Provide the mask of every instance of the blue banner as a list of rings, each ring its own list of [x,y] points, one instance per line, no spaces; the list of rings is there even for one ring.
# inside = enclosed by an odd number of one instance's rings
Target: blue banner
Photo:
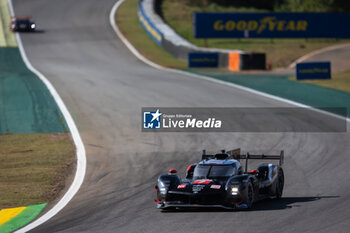
[[[350,38],[350,27],[347,25],[350,21],[350,13],[234,13],[230,13],[194,13],[193,17],[194,29],[194,37],[197,38]]]
[[[218,63],[219,55],[218,53],[202,53],[194,52],[188,54],[188,63],[189,67],[218,67]]]
[[[330,62],[309,62],[307,63],[298,63],[296,66],[296,72],[297,80],[312,79],[331,79],[331,67]]]

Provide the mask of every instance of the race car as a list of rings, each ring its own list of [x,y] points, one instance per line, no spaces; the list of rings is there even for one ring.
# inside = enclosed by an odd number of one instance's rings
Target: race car
[[[284,173],[282,167],[285,152],[281,151],[279,155],[266,155],[240,154],[240,149],[224,152],[213,155],[207,155],[203,149],[202,161],[188,166],[185,179],[181,179],[176,173],[176,170],[170,169],[168,174],[160,175],[155,188],[157,197],[153,200],[159,209],[174,209],[190,207],[216,207],[228,209],[251,209],[254,203],[260,200],[268,198],[281,198],[283,192],[284,182]],[[248,161],[252,159],[267,160],[279,160],[279,164],[264,163],[259,165],[257,168],[248,172]],[[239,160],[245,159],[245,168],[244,171]]]
[[[11,18],[10,25],[10,30],[13,32],[32,32],[36,30],[36,24],[30,19],[31,18],[26,16],[23,16],[19,17],[15,17]]]

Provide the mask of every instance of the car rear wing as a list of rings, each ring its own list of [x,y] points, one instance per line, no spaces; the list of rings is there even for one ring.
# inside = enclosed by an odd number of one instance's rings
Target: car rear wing
[[[240,155],[236,157],[237,160],[244,159],[245,159],[245,172],[247,172],[248,166],[248,160],[252,160],[250,159],[257,160],[279,160],[279,164],[281,167],[284,161],[284,151],[282,150],[279,155],[274,155],[256,154],[252,154],[248,153],[244,155]]]
[[[275,155],[257,154],[250,154],[249,152],[245,154],[241,154],[241,152],[240,148],[239,148],[228,151],[222,150],[220,154],[212,155],[207,155],[205,150],[203,150],[202,159],[212,159],[210,158],[225,159],[232,158],[237,160],[239,161],[242,159],[246,160],[245,161],[245,171],[247,172],[248,165],[248,161],[251,159],[256,160],[279,160],[279,164],[281,167],[284,162],[284,151],[282,150],[279,155]]]

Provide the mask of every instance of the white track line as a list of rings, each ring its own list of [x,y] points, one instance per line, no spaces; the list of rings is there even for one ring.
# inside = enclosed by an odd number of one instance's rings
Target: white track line
[[[167,68],[154,63],[146,58],[136,50],[134,46],[129,42],[121,32],[116,24],[115,19],[115,15],[119,7],[125,0],[120,0],[115,3],[111,10],[109,18],[110,19],[110,23],[117,35],[124,44],[138,59],[152,67],[161,70],[169,72],[177,73],[183,75],[189,76],[216,83],[232,87],[252,93],[258,95],[268,98],[287,103],[298,107],[307,108],[311,109],[317,112],[335,117],[340,119],[344,119],[350,123],[350,118],[345,118],[335,114],[329,112],[314,108],[310,106],[276,96],[265,93],[249,88],[241,86],[235,84],[204,76],[190,73],[184,71],[173,69]]]
[[[73,140],[76,147],[77,165],[75,176],[73,182],[66,193],[58,203],[46,213],[40,217],[23,228],[16,231],[16,233],[21,233],[29,231],[42,224],[47,221],[55,215],[65,207],[78,191],[83,182],[86,170],[86,157],[85,148],[78,130],[75,124],[73,119],[64,103],[59,95],[53,86],[50,82],[44,75],[34,68],[27,58],[19,33],[16,33],[16,37],[22,58],[26,65],[28,69],[38,76],[46,86],[55,100],[63,115],[66,121],[72,135]],[[14,16],[14,12],[12,2],[12,0],[8,0],[11,16]]]

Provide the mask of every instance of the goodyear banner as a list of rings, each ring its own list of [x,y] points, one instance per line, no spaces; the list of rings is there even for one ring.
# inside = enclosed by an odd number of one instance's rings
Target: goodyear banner
[[[309,62],[305,63],[298,63],[296,66],[297,80],[310,79],[331,79],[331,67],[330,62]]]
[[[193,52],[188,54],[188,63],[189,67],[218,67],[219,54],[217,53],[205,53]]]
[[[350,13],[194,13],[193,17],[194,29],[194,36],[197,38],[350,38],[350,29],[347,25],[350,20]]]

